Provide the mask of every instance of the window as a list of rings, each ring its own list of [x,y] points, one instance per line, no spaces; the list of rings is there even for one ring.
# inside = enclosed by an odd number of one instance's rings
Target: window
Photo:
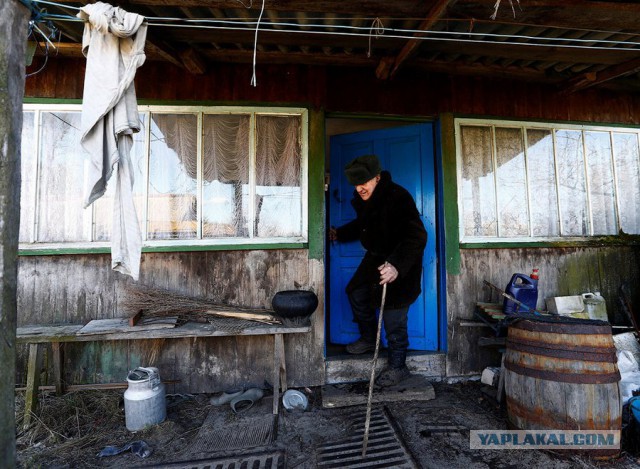
[[[238,244],[301,243],[307,241],[307,112],[303,109],[277,109],[214,107],[182,107],[140,106],[140,117],[143,130],[135,135],[131,156],[135,174],[134,198],[145,246]],[[80,106],[25,105],[22,145],[22,193],[20,239],[22,249],[63,244],[77,246],[109,246],[114,182],[110,180],[107,193],[88,208],[83,208],[86,154],[80,145]]]
[[[494,121],[490,122],[476,119],[457,119],[456,124],[460,226],[461,242],[522,241],[553,240],[618,234],[622,231],[628,234],[640,234],[640,164],[639,129]]]

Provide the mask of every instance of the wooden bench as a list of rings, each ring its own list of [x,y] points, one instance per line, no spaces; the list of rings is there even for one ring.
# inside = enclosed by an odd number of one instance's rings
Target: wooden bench
[[[27,386],[25,400],[25,426],[29,425],[31,413],[36,409],[39,385],[41,346],[48,343],[52,344],[54,381],[57,394],[64,393],[63,376],[63,347],[65,343],[122,340],[172,339],[179,338],[272,335],[274,340],[273,373],[272,377],[274,390],[273,413],[278,414],[280,390],[287,391],[285,350],[283,337],[285,334],[310,332],[310,325],[298,327],[286,327],[278,325],[264,325],[259,323],[233,331],[221,329],[210,323],[189,322],[176,327],[157,329],[146,329],[140,326],[128,326],[128,319],[93,320],[90,324],[101,322],[105,327],[95,329],[95,333],[79,333],[86,325],[38,325],[17,327],[17,344],[30,344],[27,374]]]

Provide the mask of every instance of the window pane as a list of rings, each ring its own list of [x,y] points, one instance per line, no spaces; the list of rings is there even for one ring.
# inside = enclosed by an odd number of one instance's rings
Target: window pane
[[[557,161],[558,169],[562,236],[584,236],[589,234],[584,161],[583,154],[582,131],[556,130]]]
[[[141,131],[133,136],[134,140],[130,155],[133,168],[134,185],[133,190],[134,203],[141,230],[143,226],[142,221],[144,203],[143,199],[144,195],[145,160],[145,143],[146,133],[144,129],[145,125],[146,115],[140,115],[141,127]],[[116,174],[114,173],[105,194],[94,202],[95,212],[94,241],[107,241],[111,239],[112,227],[113,202],[115,191],[115,182]]]
[[[556,179],[553,149],[553,141],[550,130],[527,129],[527,162],[531,200],[531,219],[533,236],[558,236],[559,232]]]
[[[587,158],[589,181],[589,193],[591,208],[593,235],[617,234],[617,227],[613,173],[611,156],[612,156],[610,132],[599,132],[589,131],[584,133]]]
[[[203,177],[202,200],[203,223],[202,234],[204,238],[227,237],[248,237],[247,216],[243,210],[242,197],[243,189],[246,190],[249,176],[249,137],[250,115],[205,115],[203,119]]]
[[[528,202],[526,182],[526,171],[521,130],[519,129],[497,127],[495,131],[496,145],[496,157],[497,199],[499,223],[499,232],[501,237],[524,236],[529,236],[528,211]]]
[[[34,124],[35,112],[25,112],[23,115],[23,121],[21,151],[21,202],[19,240],[21,242],[31,242],[34,234],[35,196],[37,154],[35,146]]]
[[[301,173],[300,117],[296,116],[257,116],[256,123],[257,148],[256,153],[256,194],[254,223],[255,223],[255,237],[300,236],[302,232]]]
[[[197,235],[197,201],[196,197],[197,179],[197,119],[195,115],[189,114],[172,115],[166,114],[152,114],[150,152],[148,216],[148,239],[194,239]]]
[[[614,157],[616,167],[616,175],[618,182],[618,196],[620,216],[620,227],[625,233],[632,234],[640,234],[640,164],[639,160],[640,156],[638,145],[638,138],[637,134],[618,133],[613,133]]]
[[[40,146],[40,186],[38,192],[38,224],[37,241],[41,242],[90,241],[91,217],[91,208],[83,209],[84,158],[86,154],[80,144],[80,112],[43,112]]]
[[[464,232],[465,236],[477,237],[482,236],[493,237],[497,236],[496,205],[494,175],[492,161],[492,140],[490,127],[468,126],[461,126],[462,177],[462,192]]]

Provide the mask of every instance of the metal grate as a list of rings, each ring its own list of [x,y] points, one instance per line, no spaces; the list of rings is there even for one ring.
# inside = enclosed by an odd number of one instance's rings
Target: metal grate
[[[204,422],[191,446],[187,450],[191,453],[207,453],[227,450],[249,448],[260,446],[265,446],[273,442],[277,433],[277,423],[276,416],[271,414],[266,416],[250,419],[245,419],[240,422],[232,424],[227,424],[221,428],[215,424],[212,418],[212,410]]]
[[[394,427],[388,409],[372,409],[367,450],[364,459],[362,456],[364,429],[366,414],[362,412],[354,413],[352,417],[351,437],[338,441],[324,444],[319,447],[317,454],[317,467],[329,469],[368,468],[407,468],[416,469],[416,465]]]
[[[286,459],[284,451],[278,451],[274,452],[246,455],[235,457],[230,457],[219,459],[212,459],[200,460],[177,462],[164,465],[150,466],[150,469],[246,469],[285,469],[286,465]]]

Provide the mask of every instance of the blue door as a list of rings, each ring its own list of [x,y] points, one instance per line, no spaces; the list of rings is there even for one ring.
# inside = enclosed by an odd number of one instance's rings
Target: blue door
[[[383,169],[390,172],[393,180],[408,190],[413,196],[428,234],[428,240],[423,260],[422,294],[410,308],[408,330],[411,350],[438,350],[437,301],[437,275],[435,213],[436,208],[433,129],[431,124],[420,124],[393,128],[339,135],[331,138],[330,174],[330,225],[338,227],[353,219],[356,215],[351,205],[354,189],[344,177],[343,167],[354,158],[366,154],[376,154],[379,158]],[[365,251],[358,241],[349,243],[329,243],[329,261],[330,311],[329,322],[330,342],[340,344],[350,343],[359,337],[357,326],[352,320],[351,310],[345,291],[345,287],[362,259]]]

